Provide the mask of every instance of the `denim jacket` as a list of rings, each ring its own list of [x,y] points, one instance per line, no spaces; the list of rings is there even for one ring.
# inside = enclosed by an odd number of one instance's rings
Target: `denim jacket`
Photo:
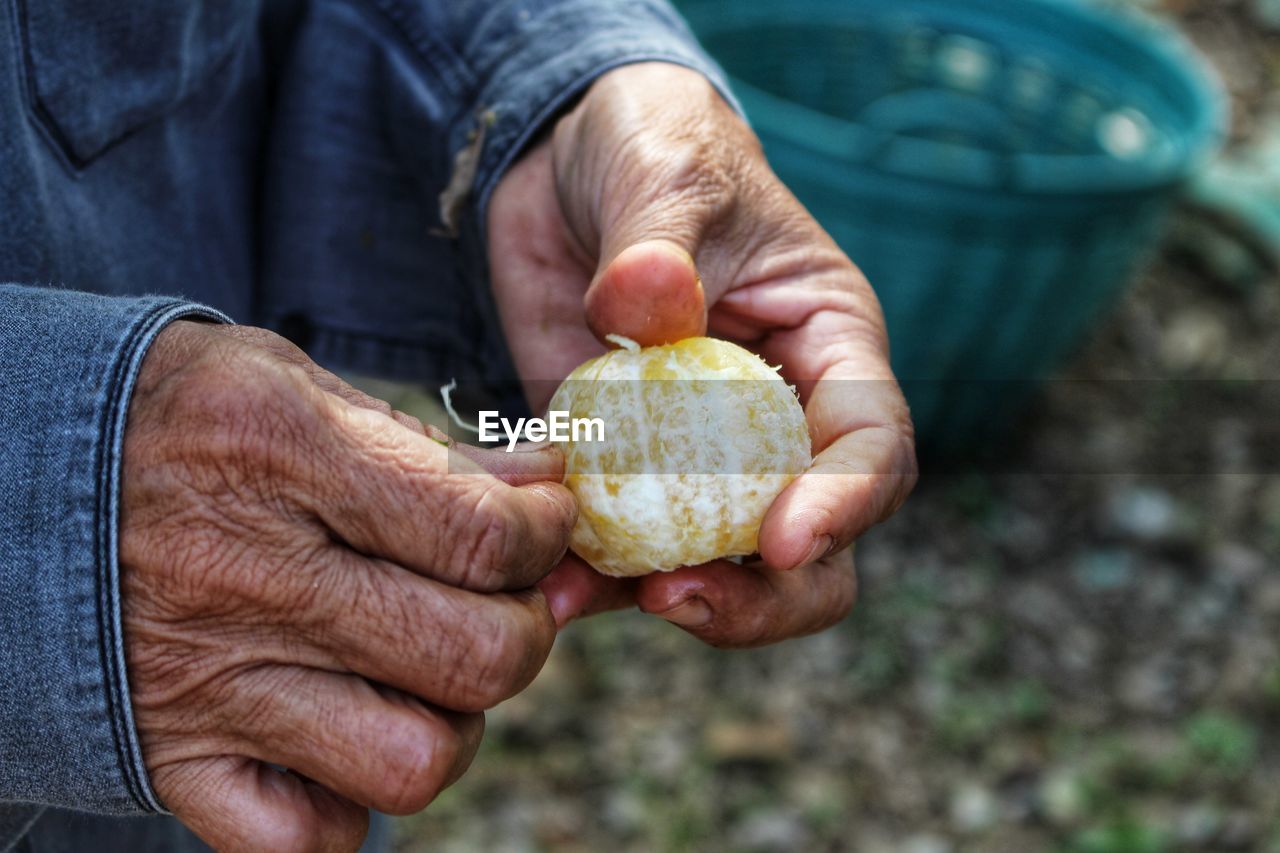
[[[723,83],[665,0],[128,0],[0,0],[0,283],[0,490],[0,852],[9,849],[48,806],[121,816],[164,812],[149,782],[134,729],[121,635],[117,551],[121,447],[132,383],[149,344],[168,321],[191,314],[277,329],[330,368],[415,380],[511,376],[485,280],[482,223],[493,186],[529,141],[598,75],[623,63],[661,59],[702,70],[724,91]]]

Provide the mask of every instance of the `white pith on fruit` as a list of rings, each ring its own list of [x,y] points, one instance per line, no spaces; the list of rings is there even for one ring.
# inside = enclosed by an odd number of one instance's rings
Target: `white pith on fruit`
[[[566,485],[577,497],[580,515],[571,537],[571,549],[602,573],[615,576],[635,576],[757,552],[760,523],[774,498],[811,463],[810,440],[804,413],[793,389],[759,357],[732,343],[708,338],[691,338],[669,345],[642,349],[623,338],[614,341],[624,346],[577,367],[557,390],[549,409],[568,412],[570,418],[600,418],[605,426],[605,441],[571,441],[560,444],[566,455]]]

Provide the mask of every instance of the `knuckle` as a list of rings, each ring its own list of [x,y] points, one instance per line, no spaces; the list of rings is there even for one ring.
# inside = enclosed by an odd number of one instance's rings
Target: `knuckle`
[[[460,699],[463,706],[456,710],[474,712],[490,709],[517,692],[524,668],[522,650],[515,648],[508,638],[511,634],[510,629],[499,627],[496,632],[482,638],[476,638],[471,647],[471,658],[467,666],[469,673],[466,679],[467,687]]]
[[[703,232],[731,220],[738,206],[740,196],[750,183],[746,178],[750,173],[745,154],[726,142],[714,127],[695,118],[679,129],[662,126],[632,134],[623,145],[618,160],[623,166],[615,181],[621,192],[611,195],[629,220],[662,215],[662,225],[669,229]]]
[[[472,633],[459,677],[455,711],[478,712],[492,708],[524,689],[534,678],[549,654],[554,638],[554,624],[548,617],[544,619],[525,611],[517,619],[503,613],[496,618],[490,617]]]
[[[735,181],[729,164],[712,145],[701,139],[694,139],[676,147],[669,157],[669,188],[674,194],[697,201],[709,209],[719,209],[731,204],[735,196]]]
[[[670,214],[670,210],[684,211],[686,215],[705,227],[732,216],[737,198],[737,183],[732,162],[725,157],[717,144],[700,135],[687,135],[673,140],[668,137],[660,148],[647,146],[637,158],[637,173],[646,175],[645,185],[651,187],[650,193],[676,204],[660,206]],[[654,181],[654,176],[661,176],[661,180]]]
[[[475,591],[492,592],[502,588],[522,534],[519,518],[500,500],[493,486],[484,490],[467,511],[454,514],[456,529],[451,540],[457,544],[451,549],[450,560],[452,572],[464,587]]]
[[[409,815],[420,811],[430,804],[443,789],[461,752],[461,746],[456,736],[448,729],[432,730],[420,718],[396,724],[385,740],[383,775],[371,799],[371,805],[378,810],[393,815]]]
[[[379,398],[355,389],[347,383],[337,378],[333,377],[339,388],[344,389],[349,397],[349,402],[388,417],[394,417],[395,411],[389,402]]]
[[[427,426],[420,418],[396,409],[391,409],[388,403],[389,415],[402,425],[409,429],[417,434],[423,434],[433,438],[433,430],[429,430]]]
[[[260,394],[269,394],[268,398],[252,401],[248,411],[242,410],[241,422],[243,426],[240,451],[248,454],[248,458],[262,462],[268,471],[290,471],[298,461],[297,448],[309,447],[318,426],[320,411],[315,404],[317,390],[300,367],[272,365],[264,372],[268,381],[264,382]]]

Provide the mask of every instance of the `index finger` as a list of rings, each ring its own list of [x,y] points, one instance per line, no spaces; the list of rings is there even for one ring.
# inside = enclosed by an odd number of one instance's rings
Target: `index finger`
[[[778,570],[804,566],[849,545],[860,535],[895,512],[913,488],[918,475],[910,413],[891,369],[878,304],[851,264],[845,270],[838,267],[797,285],[757,285],[725,296],[729,310],[773,318],[778,326],[761,341],[760,352],[769,362],[783,364],[783,374],[799,388],[816,454],[813,464],[774,501],[762,524],[758,545],[764,561]]]
[[[567,489],[556,481],[528,482],[529,474],[541,474],[559,480],[562,463],[558,450],[548,449],[529,455],[529,462],[505,474],[519,485],[509,485],[462,455],[380,413],[334,401],[330,402],[336,448],[313,488],[312,509],[334,535],[360,553],[381,558],[444,583],[481,592],[530,588],[555,566],[567,548],[569,534],[576,519],[576,504]]]

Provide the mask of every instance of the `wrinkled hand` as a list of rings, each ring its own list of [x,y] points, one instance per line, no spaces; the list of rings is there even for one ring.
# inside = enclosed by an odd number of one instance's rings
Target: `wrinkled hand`
[[[153,785],[164,804],[206,841],[220,850],[356,850],[366,832],[369,806],[395,815],[418,811],[468,767],[482,733],[483,711],[525,687],[546,660],[556,629],[543,594],[532,587],[563,555],[576,510],[571,495],[558,483],[564,462],[558,451],[502,455],[506,484],[443,448],[417,421],[343,384],[282,339],[262,330],[177,322],[162,333],[144,361],[126,431],[121,542],[123,625],[136,724]]]
[[[586,613],[637,603],[718,646],[758,645],[826,628],[848,613],[857,592],[850,544],[862,533],[897,510],[917,478],[910,413],[889,367],[887,339],[879,304],[864,277],[772,173],[753,134],[700,74],[673,65],[639,64],[618,69],[600,78],[548,138],[523,157],[497,186],[488,213],[489,249],[495,294],[508,342],[535,412],[544,407],[556,383],[582,362],[603,352],[602,336],[614,332],[651,346],[706,332],[745,345],[776,366],[801,392],[816,456],[813,466],[775,500],[760,529],[760,559],[741,567],[723,560],[628,582],[602,578],[571,556],[542,584],[560,624]]]

